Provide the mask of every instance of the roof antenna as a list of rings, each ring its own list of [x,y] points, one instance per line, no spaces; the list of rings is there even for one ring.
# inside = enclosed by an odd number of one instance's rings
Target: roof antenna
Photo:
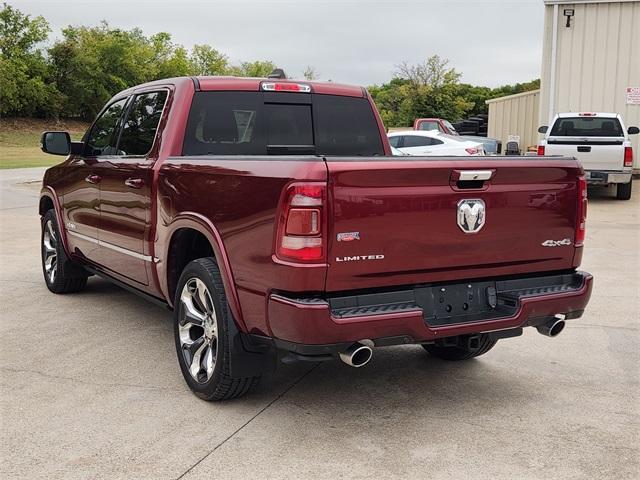
[[[283,69],[277,68],[275,68],[268,76],[267,78],[280,79],[287,79],[287,77]]]

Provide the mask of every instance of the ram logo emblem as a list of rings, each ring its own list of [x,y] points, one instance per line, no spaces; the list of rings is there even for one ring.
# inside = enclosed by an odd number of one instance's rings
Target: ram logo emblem
[[[480,199],[466,199],[458,202],[457,209],[457,223],[461,230],[466,233],[476,233],[480,231],[485,224],[486,216],[486,210],[484,201]]]

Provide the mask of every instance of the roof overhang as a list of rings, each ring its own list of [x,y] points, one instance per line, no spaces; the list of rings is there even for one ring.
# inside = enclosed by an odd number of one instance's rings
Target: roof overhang
[[[593,3],[593,4],[616,3],[629,3],[639,1],[637,0],[543,0],[545,5],[554,5],[577,4],[589,4]]]

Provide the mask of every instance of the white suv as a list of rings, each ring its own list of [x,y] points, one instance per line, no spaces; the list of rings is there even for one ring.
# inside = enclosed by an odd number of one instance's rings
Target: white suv
[[[637,134],[640,130],[636,127],[626,128],[620,114],[610,113],[590,113],[559,113],[553,120],[551,127],[541,126],[538,131],[545,134],[538,147],[538,155],[563,155],[577,158],[585,169],[587,182],[594,185],[617,184],[617,199],[627,200],[631,197],[632,183],[633,155],[629,134]]]

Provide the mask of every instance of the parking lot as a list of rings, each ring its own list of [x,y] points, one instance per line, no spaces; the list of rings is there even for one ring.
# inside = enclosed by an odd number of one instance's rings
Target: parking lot
[[[369,366],[357,370],[336,362],[283,366],[275,375],[265,378],[256,393],[227,403],[205,403],[191,394],[181,376],[175,356],[170,313],[100,279],[91,278],[86,292],[57,297],[46,290],[40,269],[37,197],[42,168],[0,171],[0,336],[2,456],[1,478],[432,478],[437,479],[492,478],[631,479],[640,477],[640,353],[639,346],[640,276],[640,190],[626,203],[603,191],[591,192],[583,269],[595,275],[594,293],[583,319],[569,322],[563,334],[551,340],[528,328],[522,337],[501,341],[488,355],[465,363],[448,363],[429,357],[419,345],[377,349]]]

